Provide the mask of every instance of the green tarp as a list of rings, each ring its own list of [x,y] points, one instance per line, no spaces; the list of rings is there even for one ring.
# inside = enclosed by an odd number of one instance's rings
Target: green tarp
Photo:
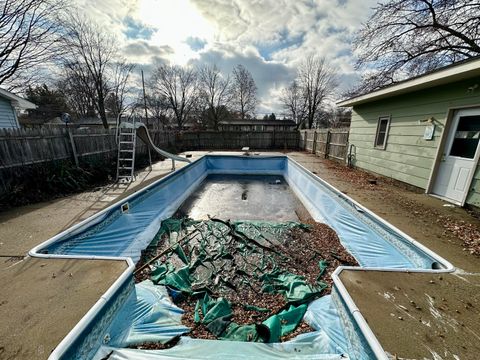
[[[287,230],[294,228],[306,228],[306,225],[298,223],[232,222],[215,219],[199,222],[186,219],[170,219],[164,221],[153,245],[157,245],[162,235],[168,239],[164,246],[170,246],[172,250],[165,254],[165,259],[157,261],[151,274],[151,280],[156,284],[166,285],[170,289],[181,292],[188,297],[197,298],[194,317],[195,322],[204,324],[210,332],[220,339],[228,340],[262,342],[279,342],[282,337],[294,331],[304,316],[308,302],[320,296],[327,285],[319,280],[328,265],[325,261],[319,261],[319,274],[315,285],[309,284],[305,278],[281,268],[286,256],[280,250],[287,237]],[[232,306],[225,297],[214,297],[209,294],[236,291],[239,286],[252,286],[252,282],[259,285],[258,291],[271,294],[280,293],[285,299],[285,308],[277,314],[273,314],[261,323],[243,325],[232,322]],[[243,303],[244,309],[268,314],[269,309]],[[189,238],[188,232],[197,231],[196,235]],[[181,237],[182,232],[188,234]]]

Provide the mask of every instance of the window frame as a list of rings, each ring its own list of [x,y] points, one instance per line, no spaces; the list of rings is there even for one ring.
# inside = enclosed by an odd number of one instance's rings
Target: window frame
[[[389,133],[390,126],[391,120],[391,115],[384,115],[378,117],[377,124],[376,133],[374,141],[374,147],[375,149],[384,150],[386,149],[387,141]],[[385,135],[384,139],[383,144],[379,145],[377,144],[380,131],[380,125],[382,120],[387,120],[387,125],[385,131]]]

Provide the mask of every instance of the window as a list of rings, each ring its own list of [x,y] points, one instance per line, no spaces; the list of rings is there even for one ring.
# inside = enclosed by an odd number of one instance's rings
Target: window
[[[374,146],[375,148],[384,149],[385,149],[386,145],[386,142],[388,134],[390,121],[390,116],[379,117],[378,121],[376,135]]]
[[[475,155],[479,141],[480,135],[480,116],[462,116],[459,120],[455,135],[449,155],[464,158],[473,159]]]

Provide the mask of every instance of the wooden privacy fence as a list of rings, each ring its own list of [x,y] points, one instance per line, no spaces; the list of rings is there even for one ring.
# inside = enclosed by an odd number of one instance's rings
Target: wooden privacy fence
[[[299,148],[308,151],[325,158],[331,158],[342,161],[346,161],[348,150],[348,146],[349,128],[340,128],[338,129],[326,129],[304,130],[300,130]]]
[[[52,161],[69,159],[82,161],[92,157],[111,158],[116,158],[117,145],[115,139],[115,129],[106,130],[93,128],[83,129],[67,129],[63,127],[47,127],[38,129],[0,129],[0,170],[19,167]],[[243,147],[248,146],[254,150],[283,149],[298,149],[299,132],[295,131],[278,132],[272,131],[247,132],[243,131],[232,131],[218,132],[212,131],[190,132],[181,132],[157,130],[151,130],[150,134],[154,143],[160,148],[180,150],[195,150],[234,149],[239,150]],[[137,154],[147,154],[147,146],[139,139],[136,150]]]
[[[219,132],[211,131],[202,131],[200,132],[188,132],[178,133],[175,140],[175,146],[185,150],[231,149],[239,150],[243,147],[249,147],[253,150],[286,149],[298,149],[299,133],[296,131],[254,131],[250,132],[246,131],[223,131]]]

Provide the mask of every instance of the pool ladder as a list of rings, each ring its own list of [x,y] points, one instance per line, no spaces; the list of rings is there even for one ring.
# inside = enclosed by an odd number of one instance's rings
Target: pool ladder
[[[135,152],[136,148],[136,135],[135,118],[131,117],[131,121],[126,121],[118,123],[118,146],[117,167],[116,182],[132,182],[134,178]]]

